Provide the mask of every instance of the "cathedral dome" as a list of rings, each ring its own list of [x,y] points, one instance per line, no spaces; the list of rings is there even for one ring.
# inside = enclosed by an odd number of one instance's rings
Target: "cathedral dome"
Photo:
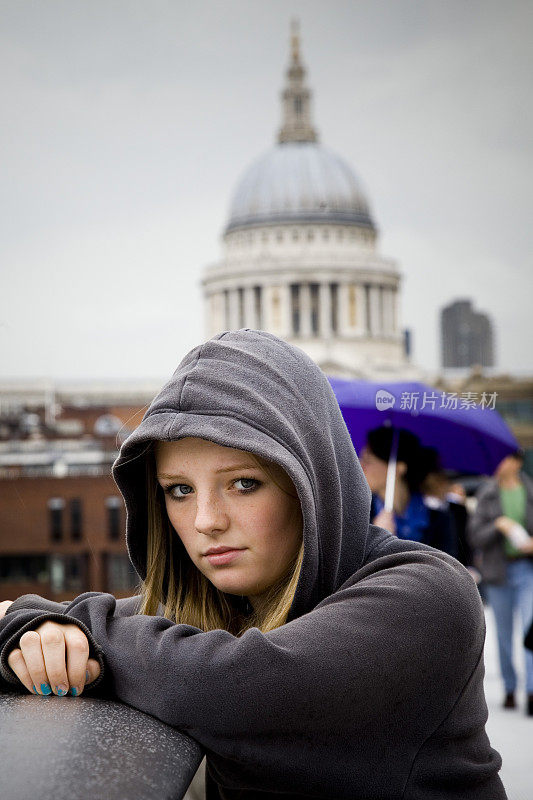
[[[276,145],[250,165],[237,185],[232,199],[226,233],[249,226],[300,222],[353,224],[372,229],[374,225],[366,198],[359,181],[348,164],[339,156],[315,141],[285,141]]]

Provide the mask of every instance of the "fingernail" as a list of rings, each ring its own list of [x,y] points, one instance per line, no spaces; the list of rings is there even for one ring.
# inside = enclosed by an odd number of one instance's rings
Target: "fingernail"
[[[86,682],[88,682],[90,678],[89,671],[87,670],[85,674],[85,678]]]
[[[70,690],[72,696],[76,696],[78,695],[78,691],[76,687],[72,687]]]
[[[59,685],[57,686],[56,687],[56,692],[58,696],[62,696],[66,695],[68,691],[68,687],[65,685]]]
[[[41,683],[41,693],[44,695],[49,695],[52,693],[52,689],[48,683]]]
[[[35,694],[38,694],[37,690],[35,686],[36,685],[32,685],[32,689]]]

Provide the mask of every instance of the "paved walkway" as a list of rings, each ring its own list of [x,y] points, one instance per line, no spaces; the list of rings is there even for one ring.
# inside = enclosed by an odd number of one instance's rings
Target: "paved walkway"
[[[533,717],[525,716],[524,664],[517,618],[515,628],[515,664],[520,671],[517,699],[518,707],[514,710],[503,710],[501,706],[504,692],[499,673],[495,629],[492,612],[486,608],[487,632],[485,651],[485,693],[489,711],[489,716],[486,728],[491,744],[502,756],[503,764],[500,774],[510,800],[533,800]]]

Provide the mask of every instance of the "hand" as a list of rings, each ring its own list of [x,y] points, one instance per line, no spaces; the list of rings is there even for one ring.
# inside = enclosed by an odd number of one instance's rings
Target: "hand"
[[[373,521],[373,525],[384,528],[392,533],[392,534],[396,534],[396,525],[393,512],[384,509],[376,515]]]
[[[504,536],[508,537],[512,528],[515,524],[515,522],[509,518],[505,516],[501,516],[496,519],[494,524],[497,530],[499,530]]]
[[[12,650],[8,657],[8,665],[30,693],[45,695],[55,694],[63,697],[69,690],[73,696],[80,696],[86,684],[96,679],[100,673],[100,664],[94,659],[89,658],[89,642],[84,632],[75,624],[65,624],[47,620],[35,630],[25,632],[20,638],[19,647]]]
[[[4,617],[7,610],[12,603],[13,601],[6,600],[8,601],[4,601],[0,602],[0,620]]]

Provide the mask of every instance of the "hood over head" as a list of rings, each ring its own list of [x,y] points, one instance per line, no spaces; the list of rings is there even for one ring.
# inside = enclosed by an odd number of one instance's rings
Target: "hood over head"
[[[303,517],[304,556],[300,577],[289,615],[289,621],[314,608],[318,602],[335,591],[362,565],[369,546],[370,491],[332,389],[325,375],[305,352],[268,332],[245,328],[218,334],[190,351],[150,405],[140,425],[125,441],[113,466],[113,476],[125,500],[127,514],[126,537],[130,559],[141,578],[146,578],[147,514],[145,459],[146,448],[153,440],[172,441],[187,437],[200,437],[221,445],[251,452],[279,464],[290,477],[298,493]]]

